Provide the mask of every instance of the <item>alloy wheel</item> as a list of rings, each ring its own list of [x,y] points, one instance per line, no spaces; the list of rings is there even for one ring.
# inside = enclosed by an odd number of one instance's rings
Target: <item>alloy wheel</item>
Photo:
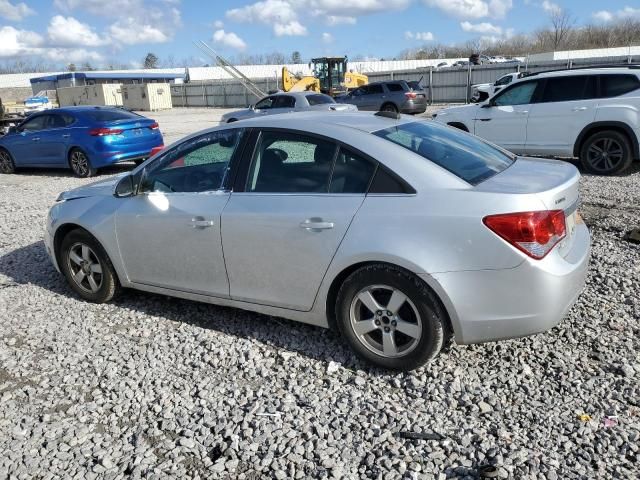
[[[422,320],[416,307],[406,294],[395,288],[384,285],[373,285],[361,290],[353,299],[350,306],[350,324],[358,340],[368,349],[379,356],[390,358],[401,357],[408,354],[416,348],[422,335]]]
[[[86,155],[82,152],[78,150],[74,150],[71,154],[71,166],[75,174],[81,177],[87,176],[89,172],[89,168],[88,159]]]
[[[93,250],[87,245],[78,241],[70,247],[68,257],[68,266],[73,280],[78,287],[87,292],[92,293],[97,293],[101,288],[103,279],[102,266],[99,259]]]
[[[9,154],[5,151],[0,151],[0,173],[6,173],[4,174],[12,173],[13,171],[13,162]]]
[[[600,138],[588,146],[587,153],[587,161],[593,169],[602,172],[614,171],[624,159],[624,150],[622,145],[617,140],[610,138]]]

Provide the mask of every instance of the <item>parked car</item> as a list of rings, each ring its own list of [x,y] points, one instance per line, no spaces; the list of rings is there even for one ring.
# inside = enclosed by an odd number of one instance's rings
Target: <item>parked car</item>
[[[639,142],[640,132],[640,67],[628,67],[576,69],[533,74],[516,81],[488,100],[478,105],[448,108],[439,112],[435,118],[439,122],[463,129],[500,145],[517,154],[564,157],[579,157],[582,165],[587,172],[607,175],[621,173],[629,167],[634,159],[640,158]]]
[[[48,95],[48,91],[44,90],[39,92],[35,95],[29,97],[24,100],[24,109],[23,111],[24,115],[30,115],[37,112],[48,110],[54,107]]]
[[[113,107],[75,106],[48,110],[44,112],[34,113],[16,127],[12,127],[9,133],[0,138],[0,173],[13,173],[18,167],[71,168],[75,176],[88,177],[95,175],[100,168],[120,162],[129,161],[139,162],[149,157],[153,148],[163,144],[163,138],[156,121],[126,110]]]
[[[347,94],[336,99],[337,102],[349,104],[357,106],[358,110],[369,111],[382,111],[397,112],[409,114],[414,114],[425,113],[427,106],[427,93],[423,88],[417,89],[411,88],[407,82],[403,80],[392,81],[374,82],[358,88]]]
[[[514,72],[501,76],[493,83],[478,84],[472,85],[472,93],[471,100],[474,102],[483,102],[514,81],[523,77],[527,74],[523,72]]]
[[[452,64],[452,67],[463,67],[467,68],[470,64],[470,62],[465,60],[458,60]]]
[[[450,68],[452,65],[447,62],[440,62],[435,66],[435,70],[439,70],[443,69]]]
[[[343,110],[352,111],[358,110],[355,106],[337,104],[331,96],[316,92],[290,92],[286,93],[278,93],[267,96],[248,108],[224,114],[220,120],[224,123],[229,123],[257,116],[284,113],[290,113],[309,110],[341,111]]]
[[[52,261],[80,297],[91,302],[108,302],[124,287],[239,308],[338,329],[359,356],[383,368],[412,369],[435,357],[453,334],[457,343],[474,343],[528,335],[552,328],[572,305],[584,285],[589,255],[589,232],[577,213],[579,178],[577,168],[565,162],[519,158],[476,137],[432,122],[385,112],[304,112],[294,115],[272,115],[224,125],[191,135],[161,152],[130,173],[62,193],[48,215],[44,245]]]

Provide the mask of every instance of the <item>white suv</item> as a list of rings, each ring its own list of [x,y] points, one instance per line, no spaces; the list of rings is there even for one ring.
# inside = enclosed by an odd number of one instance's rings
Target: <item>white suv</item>
[[[640,135],[640,66],[578,69],[533,74],[516,81],[483,103],[459,107],[446,108],[434,115],[435,120],[473,133],[518,154],[563,157],[579,157],[585,171],[600,174],[617,174],[627,169],[634,159],[640,159],[639,139]]]

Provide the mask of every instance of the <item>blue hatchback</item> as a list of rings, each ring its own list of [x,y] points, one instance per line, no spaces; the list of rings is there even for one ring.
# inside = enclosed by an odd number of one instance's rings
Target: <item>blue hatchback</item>
[[[0,139],[0,173],[11,173],[21,167],[71,168],[76,176],[88,177],[96,174],[97,169],[123,161],[140,161],[149,157],[153,149],[163,145],[163,138],[156,121],[126,110],[113,107],[80,106],[54,109],[32,115]]]

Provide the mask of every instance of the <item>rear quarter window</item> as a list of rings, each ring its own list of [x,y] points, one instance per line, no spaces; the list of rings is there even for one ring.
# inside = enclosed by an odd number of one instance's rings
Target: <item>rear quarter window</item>
[[[600,79],[601,87],[601,97],[614,97],[626,94],[640,88],[640,80],[636,75],[628,74],[614,74],[610,75],[602,75]]]
[[[453,128],[427,121],[406,123],[375,132],[373,134],[407,149],[438,165],[471,184],[476,185],[509,167],[516,160],[514,156],[496,147],[473,136]]]
[[[331,97],[327,95],[321,94],[316,94],[314,95],[308,95],[306,98],[310,106],[325,104],[330,104],[335,103],[334,99]]]
[[[123,120],[139,120],[144,117],[141,117],[140,115],[124,110],[107,110],[98,109],[94,110],[88,110],[82,113],[82,115],[91,120],[97,122],[107,122]]]
[[[389,91],[394,92],[400,92],[404,91],[404,89],[402,85],[397,83],[388,83],[386,85]]]

